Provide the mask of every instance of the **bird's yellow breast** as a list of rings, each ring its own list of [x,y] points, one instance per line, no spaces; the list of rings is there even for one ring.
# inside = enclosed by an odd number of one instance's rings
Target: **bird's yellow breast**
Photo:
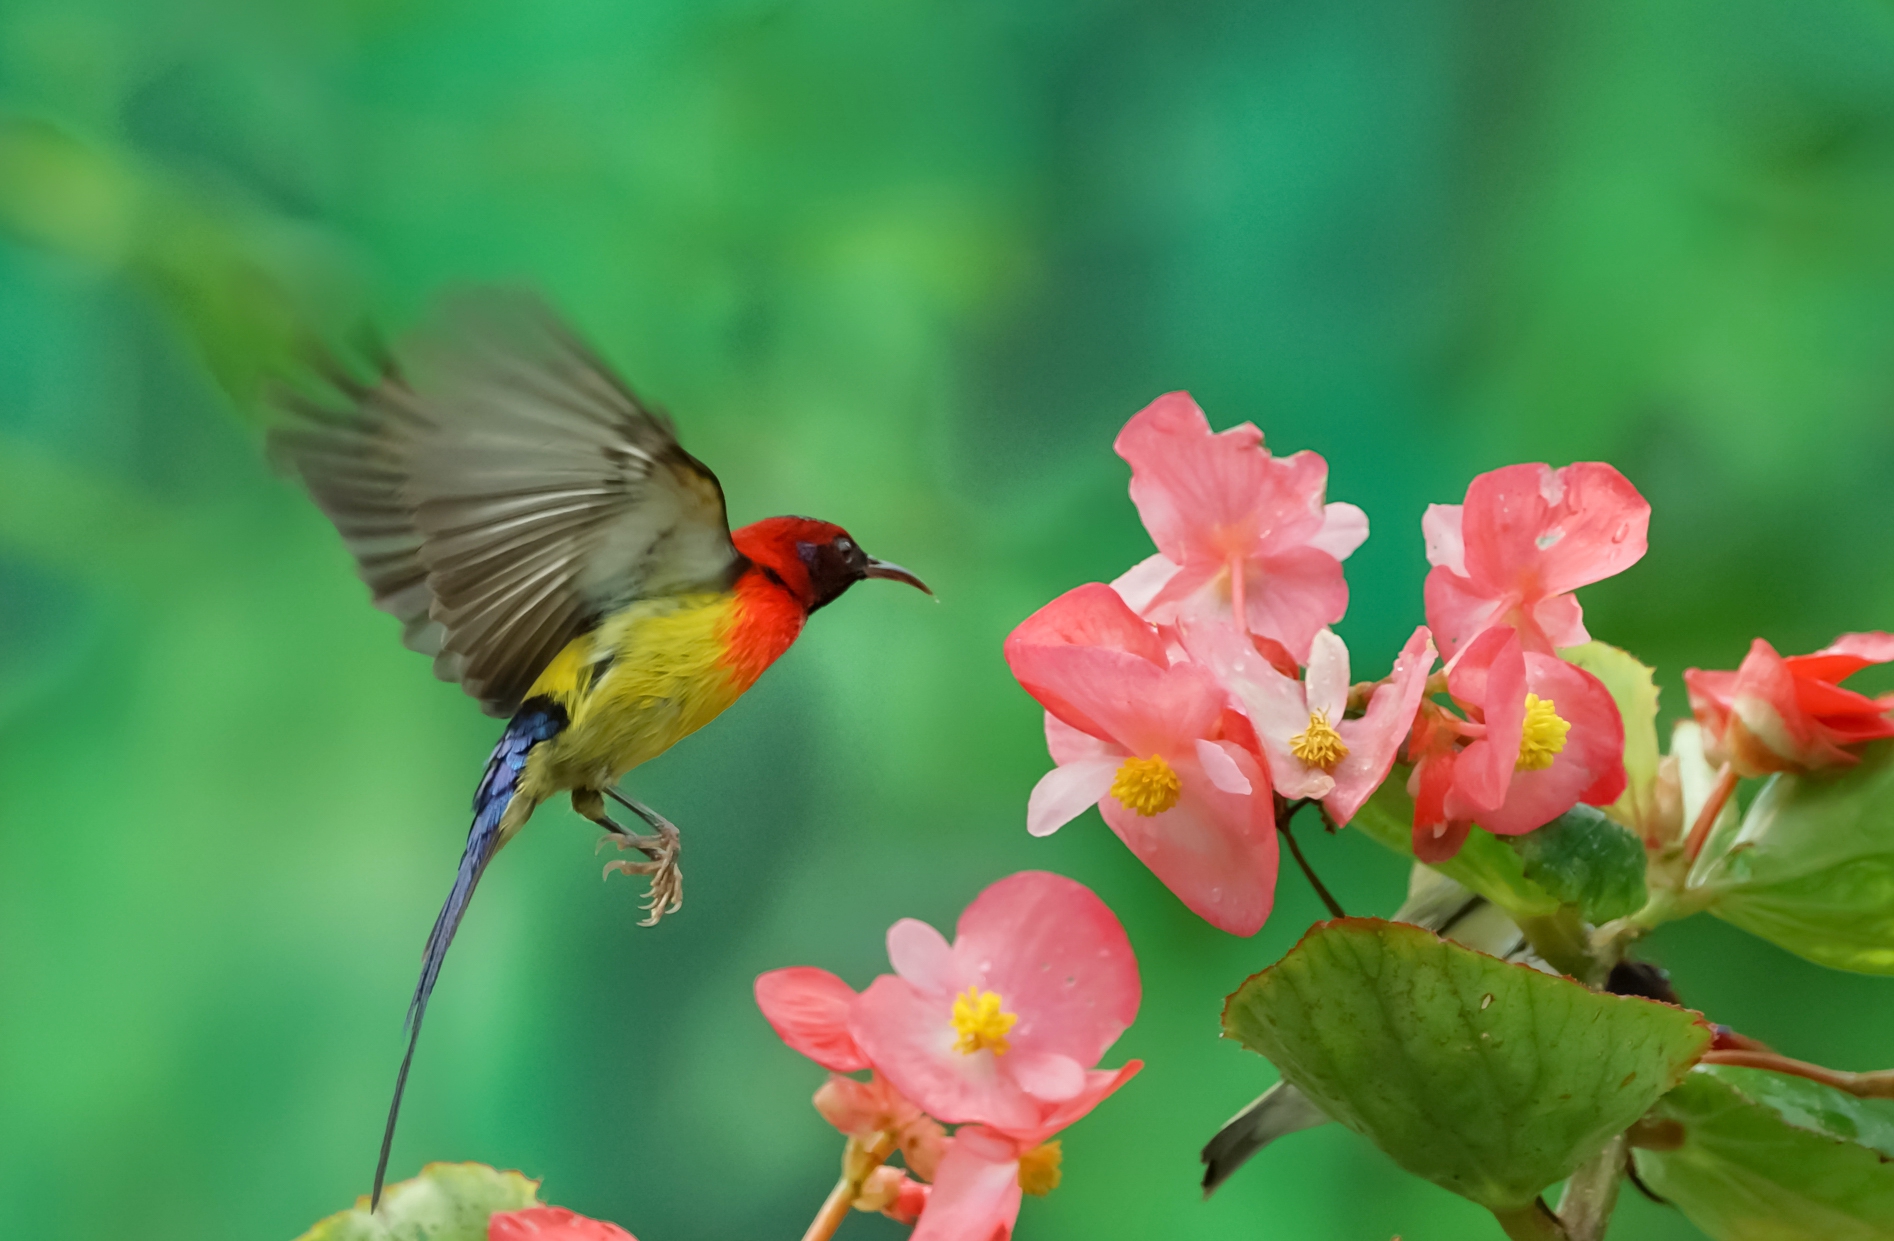
[[[607,618],[598,628],[568,644],[538,678],[527,697],[547,696],[562,704],[571,715],[568,727],[544,746],[543,756],[536,756],[534,782],[546,789],[605,787],[632,768],[660,754],[725,711],[754,678],[745,679],[730,666],[728,637],[739,604],[733,595],[716,592],[639,601]]]

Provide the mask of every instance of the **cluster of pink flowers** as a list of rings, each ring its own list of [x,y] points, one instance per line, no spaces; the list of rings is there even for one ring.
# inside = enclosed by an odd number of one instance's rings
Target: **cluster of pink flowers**
[[[933,926],[910,918],[895,923],[886,938],[893,974],[880,976],[860,994],[828,971],[804,967],[776,970],[757,979],[755,996],[767,1020],[788,1045],[833,1072],[815,1097],[816,1108],[874,1164],[898,1149],[906,1170],[885,1166],[864,1171],[852,1205],[916,1224],[915,1241],[1001,1241],[1010,1234],[1024,1194],[1050,1192],[1060,1176],[1060,1147],[1054,1136],[1089,1112],[1143,1067],[1138,1060],[1111,1071],[1094,1067],[1138,1013],[1140,985],[1135,957],[1117,917],[1086,887],[1056,874],[1024,871],[989,886],[962,913],[951,945]]]
[[[1109,585],[1083,585],[1044,606],[1009,636],[1005,655],[1019,683],[1045,708],[1047,744],[1056,765],[1032,792],[1028,830],[1044,836],[1096,804],[1108,825],[1186,905],[1217,927],[1245,936],[1261,928],[1274,902],[1278,804],[1319,800],[1334,825],[1344,826],[1402,758],[1413,765],[1414,851],[1428,861],[1452,856],[1475,823],[1502,835],[1532,831],[1580,802],[1609,804],[1624,790],[1623,727],[1611,695],[1591,674],[1558,658],[1557,649],[1589,640],[1573,590],[1626,569],[1643,555],[1650,507],[1623,476],[1606,464],[1512,466],[1475,478],[1462,505],[1432,505],[1421,524],[1430,563],[1425,617],[1380,682],[1351,686],[1348,648],[1331,629],[1348,606],[1342,563],[1368,536],[1367,518],[1356,506],[1325,501],[1327,464],[1312,451],[1274,458],[1250,423],[1216,434],[1186,393],[1167,394],[1130,419],[1115,445],[1132,470],[1130,494],[1159,552]],[[1447,659],[1444,679],[1432,677],[1437,656]]]

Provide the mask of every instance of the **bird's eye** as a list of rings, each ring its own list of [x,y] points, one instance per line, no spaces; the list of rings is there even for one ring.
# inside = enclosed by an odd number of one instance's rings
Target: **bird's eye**
[[[838,551],[845,555],[850,553],[855,549],[851,539],[845,536],[835,540],[835,545]]]

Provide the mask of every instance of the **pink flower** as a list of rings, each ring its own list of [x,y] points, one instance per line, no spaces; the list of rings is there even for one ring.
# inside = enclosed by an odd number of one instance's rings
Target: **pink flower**
[[[1167,623],[1177,611],[1242,612],[1250,628],[1285,646],[1299,660],[1306,660],[1314,633],[1343,616],[1349,598],[1340,563],[1368,537],[1367,517],[1355,505],[1323,502],[1328,468],[1321,456],[1307,451],[1276,459],[1262,445],[1262,433],[1249,422],[1213,435],[1204,414],[1186,392],[1173,392],[1158,398],[1131,419],[1118,435],[1114,448],[1132,467],[1130,494],[1160,554],[1135,570],[1127,594],[1148,618]]]
[[[562,1207],[534,1207],[516,1211],[494,1214],[488,1220],[487,1241],[637,1241],[628,1232],[614,1224],[584,1217]]]
[[[1173,893],[1209,923],[1243,936],[1259,930],[1271,908],[1278,865],[1272,804],[1247,723],[1226,708],[1227,696],[1208,670],[1188,662],[1169,664],[1164,639],[1108,586],[1091,583],[1055,599],[1021,624],[1005,642],[1006,660],[1023,687],[1047,709],[1047,744],[1057,767],[1037,784],[1028,806],[1028,829],[1035,835],[1047,835],[1096,804],[1109,826]]]
[[[1136,1071],[1136,1064],[1116,1073],[1091,1069],[1136,1015],[1141,993],[1136,962],[1122,927],[1102,901],[1076,881],[1044,872],[1022,872],[991,885],[962,912],[953,945],[926,923],[905,918],[889,929],[888,950],[897,975],[879,977],[856,1001],[849,1021],[856,1043],[893,1086],[931,1115],[947,1122],[984,1123],[1006,1131],[1029,1132],[1082,1115]]]
[[[1647,502],[1617,469],[1602,463],[1578,463],[1555,470],[1543,464],[1515,465],[1477,476],[1469,486],[1464,505],[1431,505],[1422,520],[1428,559],[1435,566],[1425,582],[1427,621],[1444,656],[1451,658],[1487,627],[1506,624],[1517,630],[1525,650],[1546,654],[1588,641],[1580,605],[1568,592],[1623,571],[1644,556],[1650,510]]]
[[[880,1134],[892,1134],[910,1169],[930,1179],[946,1138],[941,1126],[874,1072],[866,1082],[842,1075],[872,1067],[848,1030],[848,1020],[857,995],[844,981],[823,969],[794,967],[767,972],[755,981],[755,996],[764,1016],[786,1044],[834,1072],[812,1100],[819,1113],[840,1132],[870,1146]]]
[[[1323,801],[1337,825],[1346,824],[1389,773],[1419,707],[1436,656],[1426,628],[1417,628],[1399,655],[1389,679],[1375,689],[1364,714],[1354,720],[1344,717],[1350,691],[1349,655],[1343,640],[1326,628],[1313,639],[1306,678],[1298,680],[1274,666],[1230,623],[1184,624],[1185,647],[1213,670],[1245,711],[1259,739],[1276,792],[1289,799],[1313,798]]]
[[[856,1209],[880,1212],[899,1223],[912,1226],[923,1213],[931,1195],[931,1186],[914,1179],[903,1170],[884,1164],[870,1174],[854,1204]]]
[[[1483,631],[1448,670],[1449,694],[1468,715],[1464,720],[1431,703],[1423,704],[1408,746],[1416,765],[1411,786],[1415,791],[1414,853],[1423,863],[1444,860],[1457,853],[1473,823],[1499,835],[1520,835],[1543,825],[1578,803],[1606,805],[1618,798],[1625,785],[1623,724],[1610,693],[1590,674],[1553,656],[1524,650],[1517,632],[1503,625]]]
[[[1758,638],[1736,672],[1688,669],[1684,675],[1693,711],[1704,731],[1708,756],[1715,762],[1729,761],[1740,776],[1854,764],[1859,757],[1844,747],[1894,735],[1894,694],[1878,700],[1839,687],[1841,682],[1867,666],[1894,661],[1894,633],[1843,634],[1831,646],[1809,655],[1782,658],[1768,642]]]

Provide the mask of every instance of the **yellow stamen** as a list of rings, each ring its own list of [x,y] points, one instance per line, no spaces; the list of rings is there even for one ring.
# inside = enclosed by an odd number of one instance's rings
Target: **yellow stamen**
[[[1109,791],[1124,806],[1143,816],[1149,817],[1168,811],[1176,805],[1181,791],[1181,781],[1174,769],[1161,757],[1155,755],[1147,759],[1133,756],[1124,761]]]
[[[1350,751],[1329,721],[1325,711],[1311,711],[1308,729],[1290,738],[1290,749],[1293,756],[1310,766],[1331,772]]]
[[[1010,1049],[1006,1036],[1018,1019],[1016,1014],[1002,1010],[1002,998],[996,993],[969,986],[965,993],[955,998],[952,1013],[952,1021],[958,1036],[953,1049],[963,1054],[972,1054],[984,1049],[992,1050],[995,1055],[1003,1055]]]
[[[1526,697],[1526,711],[1522,731],[1519,755],[1516,766],[1518,770],[1543,770],[1552,766],[1555,756],[1564,749],[1571,724],[1556,713],[1554,701],[1539,698],[1536,694],[1528,693]]]
[[[1059,1140],[1053,1140],[1032,1148],[1019,1157],[1017,1180],[1023,1192],[1035,1196],[1045,1196],[1060,1185],[1062,1155]]]

